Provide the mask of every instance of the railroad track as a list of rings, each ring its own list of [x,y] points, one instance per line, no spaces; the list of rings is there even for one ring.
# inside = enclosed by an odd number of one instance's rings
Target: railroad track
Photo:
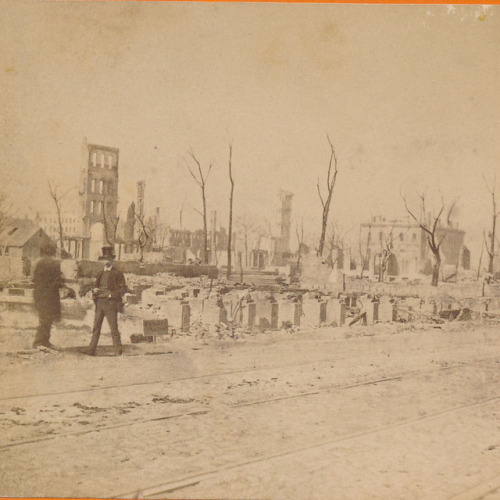
[[[317,450],[348,441],[390,430],[409,426],[436,419],[440,417],[469,409],[486,405],[500,401],[500,395],[480,400],[482,401],[460,405],[417,418],[409,419],[403,422],[381,426],[377,428],[352,434],[279,453],[227,465],[198,474],[185,476],[174,480],[140,488],[131,491],[121,492],[107,498],[154,498],[196,485],[202,481],[213,478],[222,473],[255,464],[273,460],[288,456],[296,455],[311,450]],[[454,498],[458,500],[478,500],[500,488],[500,474]]]
[[[480,500],[487,499],[500,498],[500,473],[494,476],[489,478],[485,481],[480,482],[472,487],[457,495],[450,498],[450,500]]]
[[[324,393],[347,390],[365,386],[398,381],[413,377],[470,367],[477,367],[478,364],[489,362],[497,358],[492,358],[473,363],[464,363],[426,370],[415,370],[404,372],[387,377],[370,379],[351,384],[340,385],[332,384],[318,388],[317,390],[278,397],[239,403],[228,405],[228,408],[234,409],[267,404],[279,403],[281,401],[309,397]],[[66,433],[62,433],[30,439],[17,441],[0,446],[0,452],[21,446],[56,440],[62,438],[79,436],[108,431],[120,428],[146,424],[154,422],[209,414],[215,410],[204,409],[187,411],[170,415],[160,416],[108,425],[97,428]],[[214,375],[208,375],[184,378],[179,380],[188,380],[219,376],[224,374],[219,373]],[[275,369],[280,367],[262,368],[254,370],[245,370],[227,373],[246,373],[250,371],[259,371],[265,369]],[[119,389],[123,387],[118,385],[110,387]],[[62,394],[73,394],[73,390]],[[298,365],[285,365],[289,367]],[[492,398],[499,399],[500,396]]]

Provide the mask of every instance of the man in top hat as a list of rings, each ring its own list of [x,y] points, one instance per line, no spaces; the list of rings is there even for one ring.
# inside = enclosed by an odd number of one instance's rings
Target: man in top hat
[[[41,258],[37,263],[34,270],[34,287],[33,294],[34,304],[39,316],[39,324],[32,347],[44,350],[51,349],[57,349],[50,342],[50,335],[53,322],[59,321],[61,317],[61,307],[59,289],[63,284],[60,262],[54,258],[56,251],[55,246],[47,244],[40,249]]]
[[[93,296],[96,307],[92,338],[87,353],[94,357],[98,343],[104,318],[106,317],[111,330],[112,337],[115,355],[122,355],[122,348],[120,334],[118,330],[118,323],[117,318],[118,312],[122,312],[123,308],[122,298],[127,289],[123,273],[116,268],[113,247],[102,247],[103,256],[99,259],[106,261],[103,271],[98,275],[93,291]]]

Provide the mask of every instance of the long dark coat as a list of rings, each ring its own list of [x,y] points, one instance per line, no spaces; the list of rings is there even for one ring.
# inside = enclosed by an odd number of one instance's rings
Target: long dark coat
[[[36,264],[34,272],[34,293],[33,295],[35,307],[41,316],[49,320],[54,321],[58,321],[61,316],[61,307],[59,289],[63,285],[60,264],[59,260],[49,257],[42,257]]]
[[[123,308],[123,303],[122,299],[123,295],[127,292],[126,284],[123,272],[119,271],[113,266],[111,270],[106,272],[109,272],[109,288],[111,292],[112,298],[117,301],[120,312]],[[105,271],[101,271],[96,279],[95,286],[100,289],[101,284],[101,280],[103,276]],[[100,298],[99,294],[93,298],[95,299]]]

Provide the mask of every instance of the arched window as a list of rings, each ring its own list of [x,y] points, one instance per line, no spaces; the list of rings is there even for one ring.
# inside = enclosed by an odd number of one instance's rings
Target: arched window
[[[104,182],[105,181],[101,180],[99,182],[99,193],[102,194],[104,193]]]
[[[404,241],[404,234],[402,233],[400,233],[399,237],[400,241]]]
[[[95,202],[96,201],[92,200],[90,206],[90,212],[91,214],[95,214]]]
[[[94,150],[94,152],[92,152],[92,164],[95,168],[96,165],[97,159],[97,154]]]

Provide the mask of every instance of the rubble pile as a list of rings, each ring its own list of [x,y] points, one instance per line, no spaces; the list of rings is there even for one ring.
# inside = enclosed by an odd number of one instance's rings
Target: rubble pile
[[[120,327],[124,340],[128,338],[133,342],[155,342],[166,341],[175,336],[184,336],[199,339],[237,339],[271,330],[281,330],[291,333],[323,327],[358,326],[395,323],[465,321],[481,318],[500,318],[500,297],[468,297],[452,295],[448,286],[431,289],[433,293],[426,296],[419,295],[417,285],[411,294],[378,294],[363,292],[349,292],[320,289],[311,290],[282,288],[277,291],[264,290],[229,282],[223,279],[210,279],[205,276],[188,278],[168,273],[159,273],[154,276],[127,274],[126,280],[129,291],[125,296],[125,308],[120,320]],[[13,287],[0,291],[0,319],[5,326],[18,326],[21,312],[24,327],[36,327],[37,318],[32,306],[32,292],[29,288]],[[94,308],[90,290],[93,283],[80,279],[73,285],[73,290],[85,292],[75,301],[75,294],[65,293],[62,302],[63,325],[92,329]]]

